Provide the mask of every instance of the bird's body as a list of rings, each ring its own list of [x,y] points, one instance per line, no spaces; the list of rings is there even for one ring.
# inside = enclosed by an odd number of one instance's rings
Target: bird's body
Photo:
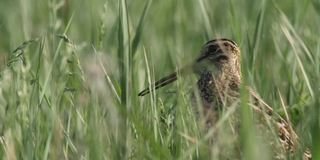
[[[229,98],[226,97],[234,97],[238,96],[239,89],[241,81],[240,66],[240,52],[238,48],[234,42],[226,39],[217,40],[209,41],[203,48],[200,56],[194,66],[195,72],[199,75],[199,79],[197,83],[200,96],[202,98],[202,102],[207,104],[211,104],[211,107],[215,106],[216,107],[223,105],[225,100]]]
[[[227,39],[216,39],[208,42],[203,46],[198,59],[191,65],[194,73],[199,77],[197,83],[197,89],[202,109],[201,109],[206,121],[208,127],[213,127],[218,119],[219,121],[219,110],[224,107],[227,107],[239,100],[241,82],[240,57],[240,49],[234,41]],[[268,121],[264,123],[272,123],[278,133],[279,138],[281,145],[281,147],[289,153],[294,151],[297,141],[297,137],[288,123],[284,119],[279,116],[276,116],[271,107],[270,107],[260,98],[257,95],[254,91],[248,88],[253,109],[257,113],[258,113],[256,117],[261,117],[259,122]],[[159,88],[177,80],[177,74],[173,73],[168,76],[161,79],[154,84],[155,89]],[[139,97],[149,93],[152,89],[148,88],[139,93]]]

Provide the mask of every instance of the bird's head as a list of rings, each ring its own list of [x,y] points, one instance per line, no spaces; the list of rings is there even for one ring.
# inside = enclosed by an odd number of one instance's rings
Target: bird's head
[[[195,69],[200,73],[202,73],[197,70],[207,69],[215,74],[217,70],[219,73],[224,72],[232,72],[236,74],[240,74],[240,50],[236,43],[234,41],[227,39],[215,39],[208,42],[203,46],[201,51],[200,56],[196,61],[196,68]]]
[[[234,41],[227,39],[215,39],[206,43],[202,48],[200,56],[192,65],[188,65],[180,69],[179,72],[186,72],[190,71],[190,66],[194,72],[201,75],[204,70],[204,72],[209,71],[215,78],[219,78],[222,80],[226,78],[233,81],[240,82],[240,51],[237,45]],[[175,72],[159,80],[153,84],[155,89],[157,89],[167,85],[177,80],[177,72]],[[147,88],[140,92],[138,96],[143,96],[149,93],[153,89]]]

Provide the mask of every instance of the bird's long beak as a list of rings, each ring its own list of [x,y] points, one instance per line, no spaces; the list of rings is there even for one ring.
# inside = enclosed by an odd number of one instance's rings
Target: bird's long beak
[[[145,89],[138,94],[138,96],[143,96],[149,93],[151,92],[149,91],[153,91],[169,84],[176,81],[178,77],[178,73],[180,75],[184,75],[193,71],[194,65],[192,62],[191,64],[184,66],[180,68],[175,72],[170,74],[167,76],[163,78],[162,78],[151,85],[152,86],[151,88],[149,87]]]
[[[155,89],[155,90],[164,86],[173,82],[177,80],[177,72],[175,72],[155,82],[152,86],[154,86],[154,88],[149,88],[149,87],[145,89],[138,94],[138,96],[143,96],[149,93],[150,93],[151,90]]]

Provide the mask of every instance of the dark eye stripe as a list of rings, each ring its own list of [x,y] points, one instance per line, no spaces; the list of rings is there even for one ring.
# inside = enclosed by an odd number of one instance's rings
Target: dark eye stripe
[[[221,55],[219,56],[215,59],[219,62],[226,62],[230,59],[225,55]]]

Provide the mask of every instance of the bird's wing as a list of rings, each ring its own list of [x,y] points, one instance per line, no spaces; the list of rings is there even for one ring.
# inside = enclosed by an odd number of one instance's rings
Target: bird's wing
[[[288,119],[285,119],[273,110],[273,108],[268,105],[252,88],[248,87],[247,86],[248,91],[251,96],[253,104],[253,109],[261,114],[262,114],[268,119],[270,119],[270,122],[275,126],[278,133],[279,139],[282,145],[286,150],[290,152],[294,152],[296,148],[299,143],[299,139],[295,131],[293,130],[291,125]],[[307,148],[304,152],[303,159],[306,160],[311,160],[312,155],[311,154],[309,149]]]

